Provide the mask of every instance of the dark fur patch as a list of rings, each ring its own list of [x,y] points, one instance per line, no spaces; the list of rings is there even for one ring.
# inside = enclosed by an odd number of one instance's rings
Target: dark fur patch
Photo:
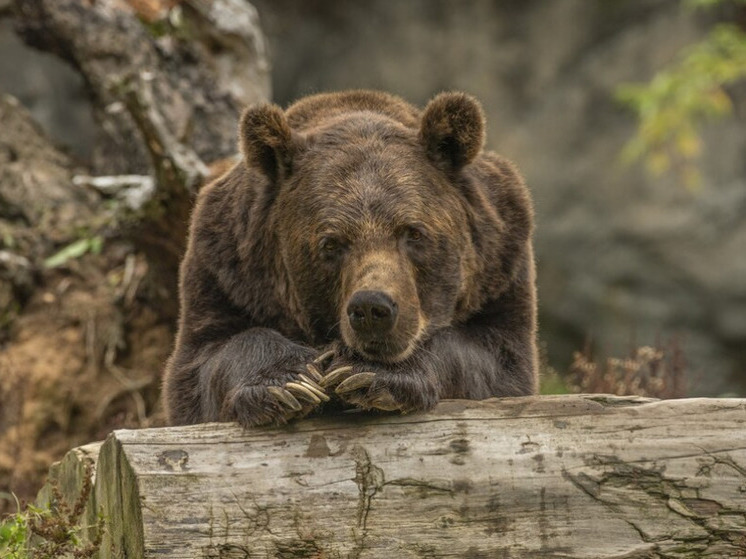
[[[239,141],[240,149],[248,166],[262,169],[272,181],[276,181],[280,176],[289,174],[295,149],[291,129],[281,108],[275,105],[266,104],[249,108],[242,115],[239,126]]]
[[[480,104],[476,99],[463,93],[442,93],[429,102],[423,114],[420,135],[421,140],[425,146],[428,156],[442,168],[447,171],[457,170],[474,160],[482,149],[485,139],[484,115]]]

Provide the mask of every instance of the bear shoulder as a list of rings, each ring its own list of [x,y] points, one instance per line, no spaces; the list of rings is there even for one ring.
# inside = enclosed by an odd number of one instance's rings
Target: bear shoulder
[[[486,192],[491,204],[500,216],[501,220],[509,224],[512,233],[516,238],[517,242],[524,242],[530,240],[534,227],[534,210],[532,197],[523,177],[515,164],[508,159],[492,151],[484,151],[474,162],[469,170],[471,174]]]

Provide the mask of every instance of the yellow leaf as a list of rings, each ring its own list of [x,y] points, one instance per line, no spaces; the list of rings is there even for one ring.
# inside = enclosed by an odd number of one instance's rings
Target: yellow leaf
[[[717,88],[710,91],[707,97],[714,112],[721,115],[727,114],[731,112],[733,107],[730,97],[726,94],[722,88]]]
[[[677,138],[676,145],[677,150],[686,158],[691,159],[700,155],[701,151],[701,140],[696,134],[690,131],[691,132],[680,133]]]
[[[665,153],[661,151],[655,151],[649,155],[646,161],[648,171],[655,176],[659,176],[669,170],[671,164],[669,156]]]
[[[681,173],[685,188],[691,192],[697,192],[701,190],[703,181],[699,169],[694,165],[686,165],[683,169]]]

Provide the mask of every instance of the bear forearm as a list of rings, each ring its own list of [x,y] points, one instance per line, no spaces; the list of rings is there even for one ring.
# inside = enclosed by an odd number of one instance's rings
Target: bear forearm
[[[538,386],[537,362],[533,332],[512,332],[508,335],[495,328],[481,327],[468,329],[448,328],[435,335],[425,349],[425,358],[433,361],[441,389],[440,398],[457,398],[480,399],[491,397],[518,396],[535,394]]]
[[[170,365],[164,387],[170,423],[185,424],[203,421],[229,421],[237,419],[233,406],[236,396],[241,390],[257,386],[280,386],[292,379],[318,354],[315,350],[293,342],[274,330],[263,328],[252,328],[231,337],[224,342],[201,347],[195,357],[180,362],[178,350]],[[185,349],[181,352],[184,356],[190,353]]]

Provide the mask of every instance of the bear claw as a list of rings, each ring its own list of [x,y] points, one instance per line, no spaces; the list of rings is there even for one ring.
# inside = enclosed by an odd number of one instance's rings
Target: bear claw
[[[312,387],[301,381],[302,382],[289,382],[285,384],[285,389],[291,392],[295,396],[315,405],[320,404],[322,400],[316,393]]]
[[[372,372],[364,372],[362,373],[354,374],[340,383],[334,391],[338,394],[342,394],[369,387],[376,376],[376,374]]]
[[[320,355],[315,359],[311,362],[315,365],[320,365],[335,355],[335,351],[334,350],[330,350],[325,352]]]
[[[303,382],[299,383],[304,386],[318,396],[321,400],[325,402],[330,400],[329,396],[325,393],[323,388],[313,380],[310,379],[303,374],[299,374],[299,379]]]
[[[352,366],[344,366],[336,369],[330,372],[323,377],[320,383],[322,387],[327,388],[339,382],[345,376],[352,371]]]
[[[407,410],[402,408],[400,404],[396,402],[396,401],[388,390],[384,390],[369,402],[370,407],[385,411],[400,411],[405,414]]]
[[[306,368],[308,373],[316,382],[320,382],[323,380],[323,376],[317,366],[313,363],[307,363]]]
[[[267,388],[268,392],[274,396],[278,402],[282,404],[294,412],[300,411],[302,409],[302,405],[298,401],[293,395],[292,393],[287,390],[277,386],[269,386]]]

